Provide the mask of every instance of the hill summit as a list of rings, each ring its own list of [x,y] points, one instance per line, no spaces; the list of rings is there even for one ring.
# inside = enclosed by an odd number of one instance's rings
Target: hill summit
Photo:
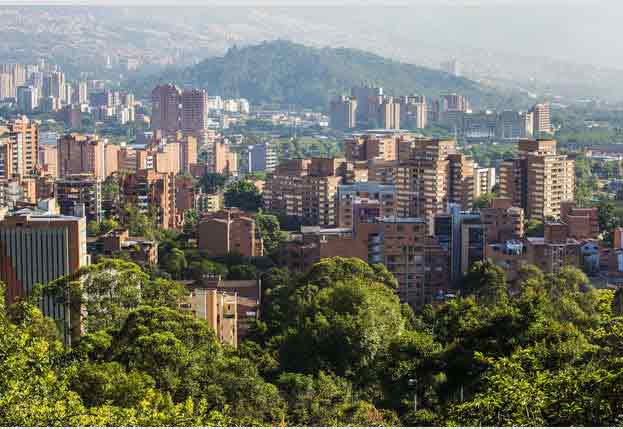
[[[400,95],[417,94],[432,96],[454,92],[466,95],[475,107],[495,107],[501,102],[501,95],[493,89],[468,79],[454,76],[444,72],[388,59],[365,51],[343,48],[315,48],[287,41],[277,40],[249,46],[230,48],[224,56],[210,58],[183,70],[161,76],[160,81],[168,80],[180,84],[207,88],[209,93],[226,97],[245,97],[255,104],[295,105],[304,107],[326,109],[332,96],[349,93],[351,87],[363,84],[373,84],[384,88],[387,95]]]

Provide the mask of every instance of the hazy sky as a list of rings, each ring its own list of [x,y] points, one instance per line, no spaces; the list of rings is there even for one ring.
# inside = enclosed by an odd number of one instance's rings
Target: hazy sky
[[[218,6],[279,6],[294,17],[304,16],[312,23],[330,23],[335,26],[352,27],[354,32],[359,31],[368,24],[375,31],[399,35],[408,41],[436,46],[461,47],[562,59],[580,63],[623,68],[623,56],[618,45],[623,38],[623,0],[388,0],[384,1],[372,0],[194,0],[107,0],[66,1],[58,0],[20,0],[20,2],[0,0],[0,4],[24,5],[28,4],[55,5],[59,4],[136,6],[173,5],[179,12],[184,5],[206,6],[206,15],[210,15],[209,7]],[[378,7],[381,5],[403,5],[403,7]],[[311,5],[315,11],[309,11]]]

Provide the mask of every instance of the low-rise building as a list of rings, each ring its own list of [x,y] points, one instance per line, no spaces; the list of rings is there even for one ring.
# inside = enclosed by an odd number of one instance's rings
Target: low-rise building
[[[218,211],[215,213],[209,214],[199,222],[198,229],[198,248],[203,251],[212,256],[224,256],[230,253],[237,253],[246,257],[254,257],[263,255],[263,245],[256,228],[255,221],[253,217],[238,209],[233,208]]]
[[[185,304],[181,307],[190,310],[196,318],[207,321],[209,326],[214,332],[219,340],[236,348],[238,343],[238,334],[237,325],[238,321],[237,308],[237,294],[232,294],[214,289],[208,289],[200,287],[196,287],[190,293]]]
[[[132,261],[142,266],[155,266],[158,262],[158,243],[152,240],[148,240],[143,237],[130,237],[128,229],[115,229],[99,237],[98,240],[102,246],[100,250],[103,255],[117,257],[123,256],[127,255]]]
[[[568,225],[568,229],[569,237],[577,239],[595,239],[600,235],[599,218],[598,209],[594,207],[590,208],[578,208],[573,201],[561,202],[561,221]]]
[[[523,238],[524,234],[524,212],[522,208],[512,206],[512,200],[508,198],[495,198],[491,203],[490,207],[482,209],[480,211],[485,229],[485,239],[487,243],[502,243],[511,240],[515,240]]]
[[[512,281],[516,279],[521,266],[528,264],[535,265],[546,273],[556,273],[566,266],[571,266],[582,268],[582,247],[584,243],[568,236],[568,226],[559,222],[546,222],[544,226],[544,237],[531,237],[520,240],[510,240],[506,242],[486,245],[485,256],[491,261],[505,270],[508,280]]]

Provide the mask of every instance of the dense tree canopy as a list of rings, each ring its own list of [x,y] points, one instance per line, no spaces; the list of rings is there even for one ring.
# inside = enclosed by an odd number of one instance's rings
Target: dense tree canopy
[[[230,207],[237,207],[246,211],[256,211],[262,207],[262,197],[255,185],[251,182],[242,180],[235,182],[229,186],[227,188],[224,195],[225,206]]]
[[[0,309],[0,425],[117,425],[169,426],[224,425],[362,425],[492,425],[619,425],[623,420],[621,361],[623,357],[623,293],[591,288],[588,277],[575,268],[565,267],[555,274],[544,274],[535,266],[523,266],[516,280],[508,282],[502,270],[486,261],[472,266],[457,298],[412,310],[398,302],[395,279],[385,268],[354,259],[334,258],[323,260],[302,276],[275,267],[263,273],[262,319],[252,327],[249,339],[234,349],[218,342],[210,326],[180,307],[189,292],[178,283],[150,275],[127,261],[105,260],[43,288],[43,292],[65,288],[73,299],[79,299],[84,309],[85,323],[83,335],[68,350],[61,345],[54,322],[44,317],[35,305],[36,297]],[[202,259],[187,253],[192,264]]]

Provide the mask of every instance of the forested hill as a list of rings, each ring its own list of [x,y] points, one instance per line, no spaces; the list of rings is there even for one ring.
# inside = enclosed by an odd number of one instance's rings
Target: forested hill
[[[485,87],[476,82],[439,71],[395,61],[359,50],[342,48],[314,48],[286,41],[274,41],[241,48],[231,48],[223,57],[211,58],[183,70],[168,72],[149,82],[145,82],[142,89],[146,90],[159,82],[171,81],[181,84],[207,88],[210,94],[231,97],[246,97],[254,104],[291,104],[305,107],[326,109],[331,96],[348,92],[351,87],[363,83],[371,83],[381,86],[388,95],[422,94],[429,96],[436,96],[442,93],[455,92],[467,95],[474,106],[492,108],[517,102],[491,88]]]

